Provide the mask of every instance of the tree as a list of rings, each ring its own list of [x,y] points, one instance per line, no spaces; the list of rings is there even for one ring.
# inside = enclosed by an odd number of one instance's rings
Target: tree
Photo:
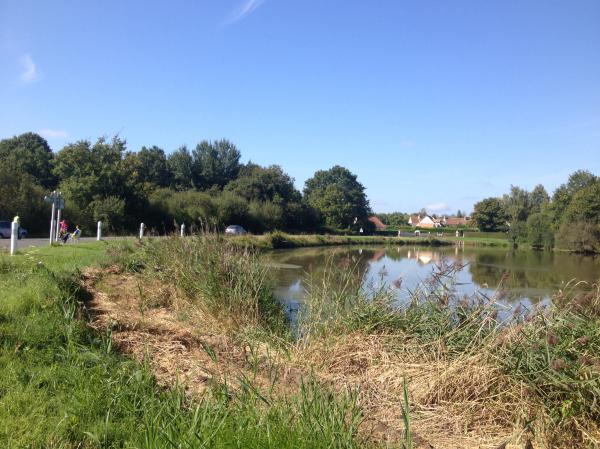
[[[506,228],[507,215],[504,209],[502,202],[497,198],[487,198],[475,204],[474,207],[473,218],[479,229],[483,232],[504,231]]]
[[[597,181],[592,184],[579,190],[573,196],[563,216],[563,222],[585,221],[591,223],[600,224],[600,181]]]
[[[38,184],[33,176],[27,173],[20,172],[8,163],[0,161],[0,184],[2,188],[0,196],[0,218],[12,219],[15,215],[19,215],[23,226],[28,229],[30,234],[37,234],[47,231],[47,223],[49,223],[50,207],[43,200],[44,196],[48,191]]]
[[[314,176],[306,181],[304,191],[306,202],[320,213],[328,226],[340,229],[351,229],[356,219],[357,225],[367,226],[370,207],[365,192],[365,188],[349,170],[340,166],[335,166],[328,170],[317,171]]]
[[[521,221],[526,221],[528,217],[530,209],[530,197],[528,192],[524,189],[511,185],[510,192],[511,193],[503,195],[502,200],[505,211],[511,224]]]
[[[194,187],[193,178],[193,158],[186,146],[184,145],[169,155],[167,162],[168,168],[171,174],[171,187],[177,190],[181,191],[190,189]]]
[[[54,187],[56,180],[52,172],[52,166],[53,154],[46,140],[37,134],[29,132],[11,138],[0,141],[0,162],[10,165],[16,171],[29,174],[35,179],[37,184],[49,189]]]
[[[130,179],[130,174],[124,160],[126,145],[125,140],[115,137],[110,141],[100,137],[93,145],[88,141],[80,141],[66,146],[56,155],[54,172],[60,180],[59,190],[63,191],[66,201],[66,212],[70,217],[72,221],[77,221],[87,227],[94,227],[96,213],[102,203],[102,210],[106,211],[108,206],[103,200],[109,197],[113,197],[123,200],[125,206],[116,208],[114,212],[123,214],[122,219],[117,219],[113,213],[112,220],[114,226],[122,229],[123,227],[132,228],[137,225],[138,217],[142,214],[146,203],[145,194],[138,189],[134,179]]]
[[[554,214],[554,222],[557,228],[562,220],[564,213],[568,207],[574,195],[579,191],[593,184],[598,178],[587,170],[579,170],[571,174],[567,182],[556,189],[552,198],[552,207]]]
[[[552,220],[549,214],[540,212],[537,212],[530,215],[527,221],[527,241],[531,246],[532,248],[539,249],[552,249],[554,245],[554,234],[552,228]]]
[[[257,165],[253,165],[250,169],[246,168],[241,172],[239,177],[227,184],[225,190],[236,194],[243,197],[249,201],[277,201],[282,203],[297,202],[301,201],[301,196],[294,186],[294,180],[287,174],[283,170],[280,166],[274,165],[267,167],[261,167]]]
[[[539,184],[531,191],[530,195],[530,199],[529,201],[531,209],[530,212],[532,214],[539,213],[549,205],[550,198],[546,190],[543,185]]]
[[[214,186],[222,188],[229,182],[237,178],[240,168],[239,162],[241,155],[239,151],[234,144],[227,140],[223,139],[218,141],[210,142],[205,140],[199,143],[193,151],[193,167],[192,176],[196,187],[203,189],[209,189]]]
[[[165,187],[169,186],[172,180],[165,153],[161,148],[154,146],[148,148],[144,146],[138,153],[128,153],[126,159],[126,164],[129,165],[128,170],[135,179],[150,188]]]

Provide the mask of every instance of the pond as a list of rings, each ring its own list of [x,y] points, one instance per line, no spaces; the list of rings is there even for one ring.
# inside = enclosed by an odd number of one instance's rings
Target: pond
[[[412,292],[429,282],[433,273],[439,272],[441,266],[453,266],[458,267],[454,275],[454,289],[458,295],[494,297],[511,309],[518,307],[529,308],[538,303],[549,303],[556,292],[575,280],[593,284],[600,279],[600,257],[561,253],[466,247],[448,247],[438,248],[401,246],[373,247],[354,247],[326,247],[277,250],[267,253],[264,257],[275,273],[277,297],[285,303],[292,314],[304,300],[307,276],[317,276],[324,271],[328,263],[357,270],[364,286],[378,287],[384,284],[393,290],[399,304],[408,300]]]

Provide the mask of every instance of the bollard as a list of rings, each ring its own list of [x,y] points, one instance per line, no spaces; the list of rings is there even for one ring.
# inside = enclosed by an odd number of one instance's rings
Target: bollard
[[[10,253],[12,255],[16,254],[19,229],[19,223],[15,221],[12,222],[11,231]]]
[[[140,225],[139,238],[142,239],[144,235],[145,225],[146,224],[142,223]]]
[[[185,224],[182,224],[181,227],[180,236],[183,237],[185,236]]]
[[[97,241],[100,241],[102,238],[102,222],[100,221],[98,221],[97,226]]]

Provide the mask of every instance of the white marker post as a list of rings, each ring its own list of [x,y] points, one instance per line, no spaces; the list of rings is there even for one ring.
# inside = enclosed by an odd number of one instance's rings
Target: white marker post
[[[185,224],[182,224],[181,227],[180,236],[183,237],[185,236]]]
[[[144,223],[141,223],[140,226],[139,236],[140,240],[142,239],[144,235],[145,225]]]
[[[97,241],[100,241],[102,238],[102,222],[100,221],[98,221],[97,226]]]
[[[17,244],[19,229],[19,224],[16,220],[12,222],[11,231],[10,253],[13,256],[16,252],[17,248]]]

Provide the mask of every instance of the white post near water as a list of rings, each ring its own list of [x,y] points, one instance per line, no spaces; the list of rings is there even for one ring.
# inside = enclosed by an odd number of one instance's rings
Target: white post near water
[[[185,224],[182,224],[181,227],[180,236],[183,237],[185,236]]]
[[[12,255],[16,254],[19,229],[19,222],[15,221],[13,221],[11,227],[11,235],[10,250],[10,254]]]
[[[145,225],[146,224],[142,223],[140,225],[139,238],[142,239],[144,235]]]
[[[102,238],[102,222],[100,221],[98,221],[97,226],[97,241],[100,241]]]
[[[56,222],[55,221],[55,204],[56,203],[52,202],[51,222],[50,231],[50,235],[49,244],[52,245],[54,238],[56,230],[55,227]]]

